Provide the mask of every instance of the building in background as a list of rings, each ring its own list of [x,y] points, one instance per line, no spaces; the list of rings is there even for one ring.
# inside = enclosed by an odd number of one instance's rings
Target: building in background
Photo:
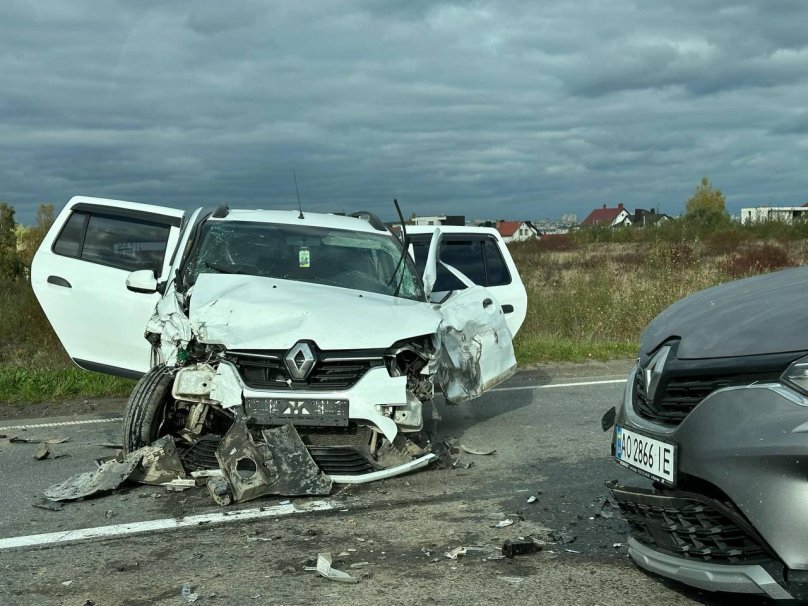
[[[612,227],[622,225],[626,219],[630,215],[624,207],[623,203],[618,203],[617,207],[609,208],[605,203],[601,208],[593,210],[582,222],[581,225],[590,227],[598,225],[608,226]]]
[[[761,206],[741,209],[741,224],[747,224],[770,221],[777,221],[790,223],[796,219],[808,219],[808,202],[801,206],[793,207]]]
[[[496,228],[506,243],[529,240],[538,238],[540,234],[539,230],[529,221],[506,221],[502,220],[497,222]]]
[[[459,226],[465,226],[465,216],[440,215],[438,216],[426,216],[420,217],[413,215],[411,218],[411,224],[419,226],[438,226],[442,225]]]

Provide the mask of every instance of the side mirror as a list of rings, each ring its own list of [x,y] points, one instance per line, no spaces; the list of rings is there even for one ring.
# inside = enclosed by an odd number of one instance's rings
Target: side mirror
[[[437,275],[437,264],[440,242],[442,234],[440,229],[436,227],[431,240],[426,262],[422,279],[427,300],[432,292],[434,287]]]
[[[157,292],[158,283],[153,270],[149,269],[132,271],[126,278],[126,288],[132,292],[148,294]]]

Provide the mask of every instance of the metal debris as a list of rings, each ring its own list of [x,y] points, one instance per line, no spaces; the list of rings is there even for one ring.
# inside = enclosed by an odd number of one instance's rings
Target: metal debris
[[[46,443],[42,443],[37,449],[33,457],[37,460],[43,460],[48,458],[51,454],[50,448]]]
[[[229,483],[222,477],[208,477],[206,485],[210,495],[217,504],[224,507],[233,503],[233,495]]]
[[[38,440],[22,437],[14,436],[10,436],[7,440],[11,443],[33,443],[38,442]]]
[[[536,496],[531,496],[527,499],[527,503],[530,504],[534,503],[538,500]]]
[[[530,537],[524,537],[526,538],[521,538],[505,541],[502,548],[502,554],[508,558],[513,558],[517,555],[523,555],[537,552],[542,550],[543,546]]]
[[[485,450],[486,451],[471,448],[462,444],[458,447],[468,454],[485,456],[495,454],[497,449]]]
[[[317,561],[316,570],[318,574],[328,579],[340,582],[349,583],[358,583],[359,579],[343,571],[332,568],[332,559],[330,553],[319,553]]]
[[[503,519],[505,520],[501,520],[492,526],[492,528],[504,528],[513,525],[514,521],[511,519]]]

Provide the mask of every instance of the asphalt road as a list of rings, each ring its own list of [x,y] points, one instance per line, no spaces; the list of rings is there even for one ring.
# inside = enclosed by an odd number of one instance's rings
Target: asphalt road
[[[106,496],[68,504],[58,512],[32,507],[45,488],[73,474],[93,469],[93,459],[115,452],[101,445],[120,441],[117,415],[41,419],[0,423],[0,434],[39,439],[67,437],[71,440],[51,447],[64,457],[35,461],[36,444],[0,442],[0,605],[186,605],[180,594],[183,583],[190,583],[200,605],[267,604],[597,604],[759,604],[763,601],[700,592],[641,571],[629,559],[624,545],[628,527],[619,517],[598,517],[607,493],[603,483],[611,478],[643,482],[609,460],[609,434],[601,431],[599,418],[623,394],[622,375],[580,376],[580,372],[521,371],[511,382],[463,407],[440,406],[442,435],[452,442],[483,450],[496,448],[496,454],[480,457],[459,452],[455,469],[432,468],[374,484],[340,489],[325,500],[295,499],[290,506],[270,498],[221,510],[202,489],[170,494],[161,488],[131,485]],[[487,558],[506,540],[529,534],[549,541],[542,552],[507,560]],[[319,552],[332,552],[335,566],[360,578],[358,584],[343,584],[322,578],[303,568],[312,565]],[[462,546],[482,547],[454,560],[444,554]],[[571,543],[553,545],[553,531],[562,531]],[[510,527],[495,528],[503,518],[515,521]],[[105,537],[81,539],[84,534],[107,533]],[[37,546],[13,546],[38,540],[45,542]]]

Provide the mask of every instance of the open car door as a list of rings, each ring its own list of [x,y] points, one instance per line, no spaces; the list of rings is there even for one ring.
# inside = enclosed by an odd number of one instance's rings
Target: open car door
[[[178,243],[184,211],[172,208],[97,198],[73,197],[59,214],[35,255],[31,270],[32,287],[38,300],[66,351],[76,364],[84,369],[137,378],[151,368],[151,347],[144,337],[144,327],[161,295],[156,292],[156,284],[167,280],[173,253]],[[141,278],[127,284],[127,279],[133,271]]]
[[[503,309],[491,291],[475,284],[456,269],[443,265],[465,284],[463,289],[454,291],[438,307],[443,318],[439,331],[441,344],[437,377],[447,402],[461,403],[477,397],[492,387],[512,376],[516,371],[517,366],[513,348],[511,333]],[[424,286],[428,297],[434,287],[438,269],[438,252],[440,248],[441,231],[436,229],[431,240],[424,273]]]

